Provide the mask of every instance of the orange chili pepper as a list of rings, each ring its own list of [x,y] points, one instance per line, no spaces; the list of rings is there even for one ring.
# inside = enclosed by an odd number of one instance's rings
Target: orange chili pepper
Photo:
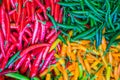
[[[79,75],[79,71],[78,62],[75,62],[75,69],[74,80],[78,80]]]
[[[47,73],[46,78],[46,80],[51,80],[51,74],[49,73]]]

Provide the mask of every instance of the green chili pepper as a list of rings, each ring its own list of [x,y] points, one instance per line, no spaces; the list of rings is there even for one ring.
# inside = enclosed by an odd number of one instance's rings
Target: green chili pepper
[[[120,31],[119,30],[115,33],[114,34],[114,35],[111,39],[108,45],[107,46],[106,50],[104,54],[104,57],[107,53],[107,52],[109,49],[111,45],[115,40],[118,35],[120,35]]]
[[[57,24],[53,17],[51,15],[47,13],[48,16],[52,22],[54,26],[54,27],[56,30],[57,32]]]
[[[21,57],[18,57],[20,53],[20,51],[17,52],[17,53],[10,58],[5,68],[6,68],[11,64],[12,64]]]
[[[81,4],[78,2],[59,2],[57,3],[63,6],[69,7],[73,6],[77,6]]]
[[[88,23],[89,20],[88,17],[86,21],[79,21],[78,19],[74,18],[75,22],[79,24],[84,25]]]
[[[95,27],[92,27],[92,28],[86,31],[85,31],[78,35],[72,38],[74,39],[72,40],[76,40],[82,38],[90,33],[95,30]]]
[[[83,69],[81,64],[79,62],[79,73],[80,71],[79,75],[79,79],[81,79],[83,76]]]
[[[10,77],[17,79],[22,80],[31,80],[29,78],[25,76],[18,73],[9,73],[7,74],[4,75]]]
[[[67,43],[65,39],[60,35],[58,35],[58,37],[63,43],[67,45]]]
[[[32,80],[41,80],[37,77],[33,77]]]

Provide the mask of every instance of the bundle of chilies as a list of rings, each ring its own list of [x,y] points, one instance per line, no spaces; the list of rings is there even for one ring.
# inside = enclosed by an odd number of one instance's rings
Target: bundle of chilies
[[[50,48],[52,44],[57,38],[58,36],[61,32],[58,30],[52,28],[53,24],[49,19],[47,15],[52,15],[56,22],[62,23],[62,7],[61,9],[59,4],[56,3],[60,0],[57,0],[13,0],[2,0],[2,2],[0,5],[0,76],[10,72],[15,72],[19,71],[22,74],[26,74],[26,72],[29,77],[33,77],[40,73],[41,73],[51,64],[55,64],[56,62],[54,55],[56,52],[53,48],[50,52]],[[60,12],[60,16],[59,14]]]

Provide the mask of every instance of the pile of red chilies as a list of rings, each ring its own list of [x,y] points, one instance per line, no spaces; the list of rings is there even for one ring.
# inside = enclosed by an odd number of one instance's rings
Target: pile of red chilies
[[[48,8],[50,8],[51,15],[52,15],[57,22],[61,23],[62,21],[62,9],[57,3],[59,0],[15,0],[2,0],[2,4],[0,4],[0,75],[3,75],[4,73],[20,71],[20,73],[24,74],[27,72],[29,72],[29,76],[32,77],[36,76],[38,73],[42,73],[50,64],[54,64],[56,61],[55,57],[54,56],[55,50],[52,50],[50,53],[49,50],[50,48],[52,43],[54,42],[60,33],[60,31],[55,31],[57,30],[50,28],[53,26],[52,22],[48,18],[46,13]]]

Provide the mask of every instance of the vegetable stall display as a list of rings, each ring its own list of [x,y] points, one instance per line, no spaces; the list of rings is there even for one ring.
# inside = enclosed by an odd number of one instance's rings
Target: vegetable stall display
[[[20,80],[53,80],[51,79],[58,80],[115,80],[120,80],[120,42],[120,0],[0,0],[0,80],[11,80],[15,79]]]

